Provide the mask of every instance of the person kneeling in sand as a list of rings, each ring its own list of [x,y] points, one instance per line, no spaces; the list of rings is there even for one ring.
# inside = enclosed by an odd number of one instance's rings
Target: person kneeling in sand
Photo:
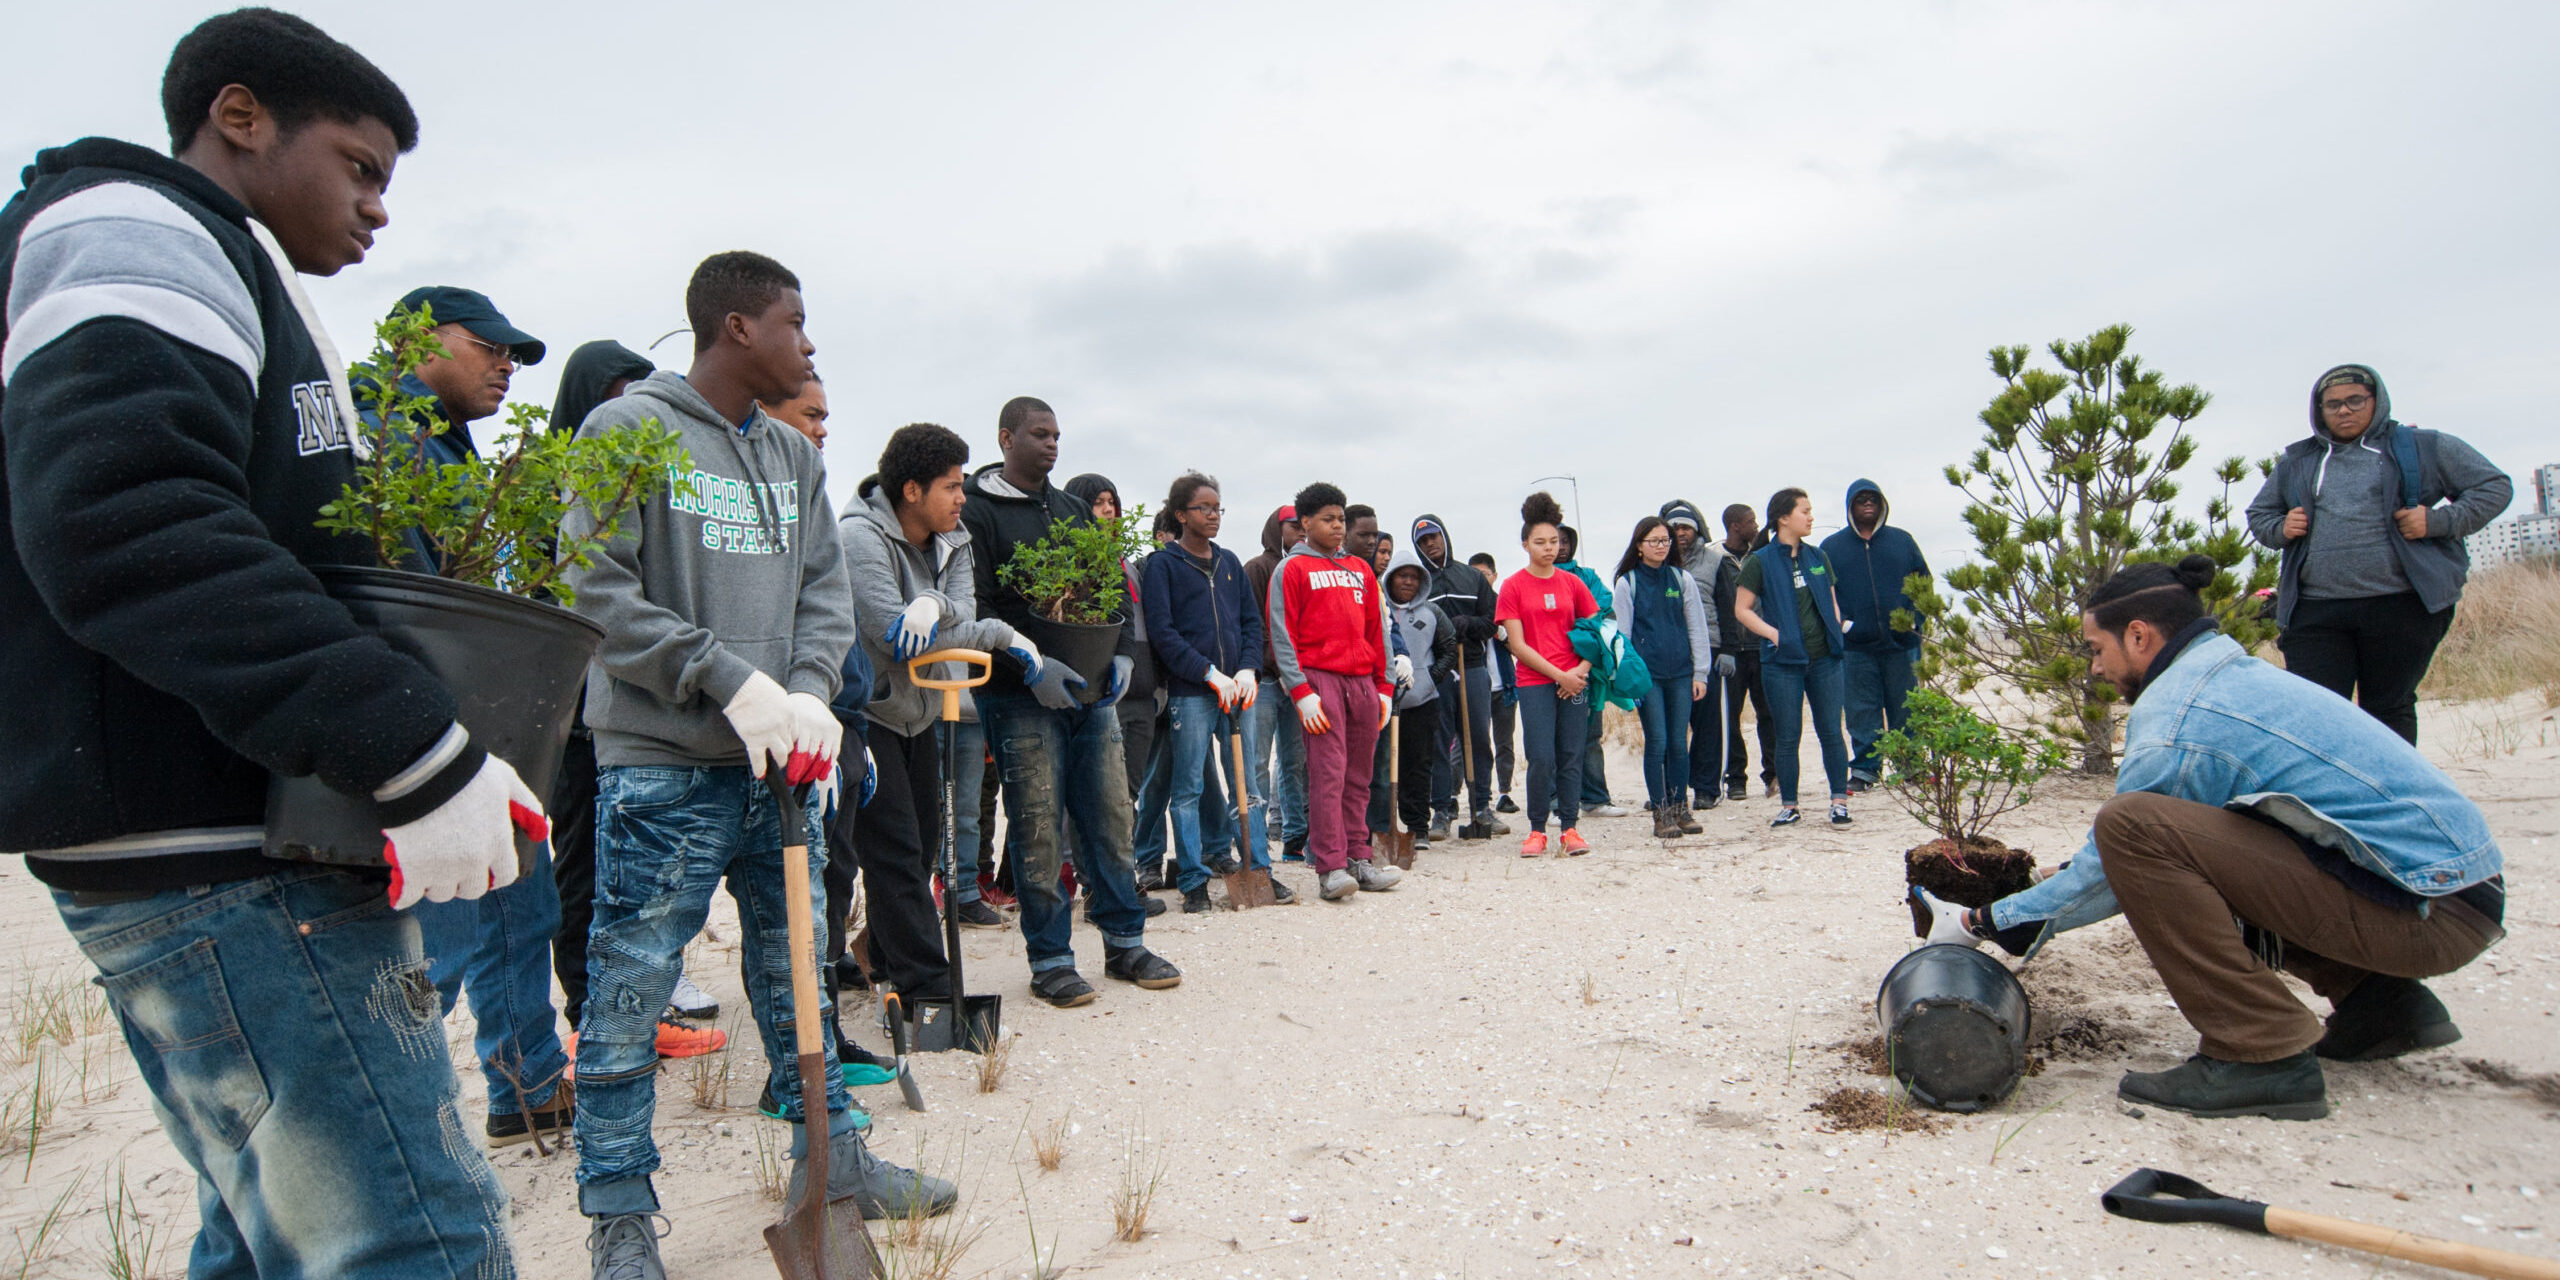
[[[2453,1043],[2461,1035],[2442,1003],[2417,980],[2458,970],[2504,936],[2502,857],[2478,808],[2405,740],[2337,695],[2254,658],[2219,631],[2198,594],[2216,572],[2210,559],[2191,555],[2174,567],[2151,562],[2123,569],[2091,596],[2081,619],[2097,670],[2132,702],[2116,796],[2100,809],[2086,844],[2055,876],[1983,908],[1964,910],[1914,889],[1915,918],[1928,942],[1999,942],[2014,954],[2029,954],[2051,935],[2123,913],[2180,1010],[2200,1034],[2200,1052],[2170,1071],[2124,1075],[2121,1098],[2196,1115],[2318,1119],[2329,1113],[2319,1058],[2371,1061]],[[2324,1028],[2285,988],[2277,968],[2296,974],[2334,1006]]]

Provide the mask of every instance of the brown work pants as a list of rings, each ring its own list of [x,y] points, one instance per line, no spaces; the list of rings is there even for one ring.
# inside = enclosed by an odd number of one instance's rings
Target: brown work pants
[[[2100,809],[2093,832],[2108,880],[2128,921],[2178,1007],[2200,1036],[2202,1054],[2227,1061],[2267,1062],[2297,1054],[2319,1040],[2323,1025],[2244,942],[2235,916],[2283,940],[2282,965],[2334,1005],[2373,972],[2417,979],[2452,972],[2482,952],[2489,941],[2471,913],[2437,907],[2424,915],[2375,903],[2313,864],[2285,831],[2222,808],[2138,791],[2117,795]]]

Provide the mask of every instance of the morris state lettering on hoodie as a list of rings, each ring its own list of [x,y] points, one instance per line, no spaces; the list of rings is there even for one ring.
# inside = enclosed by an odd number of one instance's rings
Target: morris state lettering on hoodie
[[[1306,582],[1311,589],[1334,588],[1345,588],[1353,591],[1353,604],[1365,604],[1365,578],[1355,571],[1332,569],[1311,570],[1306,576]]]
[[[695,469],[684,473],[670,467],[669,509],[704,518],[700,539],[704,549],[751,555],[784,554],[789,548],[790,533],[800,517],[799,490],[796,481],[756,484]],[[763,522],[773,517],[779,515],[780,543],[770,536]]]

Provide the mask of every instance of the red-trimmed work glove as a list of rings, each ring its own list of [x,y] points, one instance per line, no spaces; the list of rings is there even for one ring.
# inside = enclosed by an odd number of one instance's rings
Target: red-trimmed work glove
[[[474,900],[518,879],[518,856],[513,836],[519,830],[529,839],[548,839],[549,824],[541,803],[507,762],[492,753],[460,792],[416,821],[385,829],[385,857],[391,868],[390,905],[403,910],[420,901]]]
[[[809,692],[793,692],[786,698],[791,732],[790,748],[785,763],[785,780],[794,786],[817,782],[832,775],[841,746],[844,727],[825,702]]]

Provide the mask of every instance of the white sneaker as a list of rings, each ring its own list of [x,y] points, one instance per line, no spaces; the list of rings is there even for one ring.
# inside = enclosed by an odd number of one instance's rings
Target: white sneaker
[[[1400,869],[1392,866],[1379,867],[1369,860],[1353,859],[1348,862],[1348,869],[1359,890],[1376,892],[1390,890],[1400,881],[1402,874]]]
[[[1608,803],[1586,809],[1584,812],[1590,816],[1610,818],[1627,816],[1628,810],[1613,803]]]
[[[686,1020],[709,1020],[717,1017],[720,1007],[717,1000],[702,990],[686,975],[680,973],[669,1002],[669,1008],[676,1018]]]
[[[1319,883],[1320,895],[1327,900],[1339,900],[1350,896],[1358,890],[1359,884],[1348,871],[1337,869],[1323,873]]]

